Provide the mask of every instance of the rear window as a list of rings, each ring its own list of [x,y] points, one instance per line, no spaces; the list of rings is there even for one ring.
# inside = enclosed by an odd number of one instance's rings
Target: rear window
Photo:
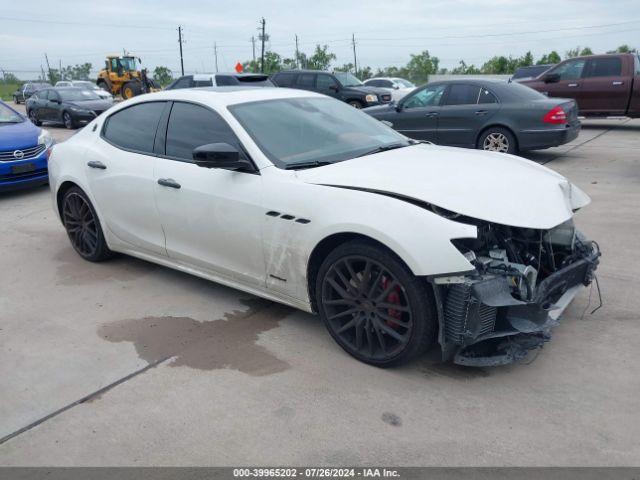
[[[238,81],[233,77],[229,75],[216,75],[216,85],[219,86],[233,86],[238,84]]]
[[[295,74],[291,73],[280,73],[280,74],[275,75],[274,80],[277,85],[281,87],[288,87],[292,86],[295,78]]]
[[[272,86],[274,85],[271,81],[268,76],[264,75],[245,75],[236,77],[237,82],[241,84],[248,84],[254,86]]]
[[[149,103],[138,104],[119,111],[115,113],[108,118],[102,133],[104,138],[117,147],[142,153],[153,153],[154,140],[159,120],[165,106],[165,102],[147,102]]]
[[[620,57],[611,57],[609,58],[604,57],[600,58],[596,58],[589,60],[584,77],[588,78],[597,77],[622,76],[622,62]]]
[[[194,87],[198,88],[201,87],[212,87],[213,85],[213,83],[211,79],[207,79],[205,80],[194,80]]]

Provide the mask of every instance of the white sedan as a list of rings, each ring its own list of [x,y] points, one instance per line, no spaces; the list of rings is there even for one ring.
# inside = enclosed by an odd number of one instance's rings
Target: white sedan
[[[591,283],[599,256],[598,247],[573,228],[573,213],[590,202],[587,196],[563,177],[539,165],[505,154],[463,150],[415,142],[343,102],[310,92],[278,88],[173,90],[140,96],[113,107],[67,141],[54,147],[49,167],[53,203],[75,250],[84,260],[102,261],[119,252],[170,267],[319,315],[338,344],[357,359],[380,367],[402,363],[437,345],[444,359],[467,365],[493,365],[515,361],[547,340],[552,325],[580,288]]]
[[[367,80],[363,83],[367,86],[382,88],[386,89],[391,93],[393,101],[398,102],[417,87],[412,82],[398,77],[376,77]]]

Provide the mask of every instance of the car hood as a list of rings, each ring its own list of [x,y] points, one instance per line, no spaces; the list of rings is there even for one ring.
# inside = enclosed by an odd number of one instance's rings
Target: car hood
[[[512,155],[421,144],[367,156],[312,169],[297,171],[298,178],[308,183],[364,190],[422,201],[459,214],[486,221],[510,226],[539,229],[549,229],[572,218],[573,211],[588,204],[590,200],[586,194],[555,172],[533,162]]]
[[[0,151],[4,151],[18,149],[23,149],[33,147],[37,145],[37,140],[40,132],[39,128],[33,125],[30,121],[27,120],[23,122],[15,124],[0,124]]]
[[[375,95],[389,94],[389,89],[377,87],[366,86],[362,86],[357,86],[345,87],[345,88],[363,93],[364,94],[377,94]]]
[[[111,107],[112,103],[105,100],[100,99],[98,100],[76,101],[70,101],[65,103],[82,109],[91,110],[98,110],[103,111]]]
[[[386,104],[384,105],[378,105],[365,108],[362,110],[366,113],[374,116],[393,112],[396,108],[395,104]]]

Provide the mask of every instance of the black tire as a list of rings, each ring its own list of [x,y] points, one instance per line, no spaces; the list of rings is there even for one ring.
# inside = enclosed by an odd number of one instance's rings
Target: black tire
[[[98,262],[106,260],[112,257],[113,253],[108,247],[103,234],[97,214],[87,195],[78,187],[73,187],[64,193],[61,204],[62,220],[73,248],[84,259],[93,262]]]
[[[348,103],[348,104],[357,109],[361,109],[364,108],[364,104],[361,101],[357,100],[350,100],[346,102]]]
[[[20,102],[17,96],[14,96],[13,99],[14,99],[14,103],[16,104],[20,104]]]
[[[405,363],[428,350],[434,341],[437,329],[437,317],[433,292],[425,281],[415,276],[396,255],[372,242],[361,240],[354,240],[341,245],[331,252],[322,263],[318,272],[315,291],[317,310],[334,340],[348,353],[360,361],[379,367],[388,367]]]
[[[69,129],[76,129],[77,125],[73,117],[69,112],[65,111],[62,116],[63,122],[66,128]]]
[[[480,134],[476,147],[479,149],[487,151],[496,151],[511,154],[517,154],[518,150],[517,141],[512,132],[505,128],[499,127],[489,127]]]
[[[42,123],[38,118],[37,114],[35,110],[31,110],[27,113],[29,118],[29,119],[33,124],[37,126],[41,126],[43,124]]]
[[[136,81],[130,81],[123,84],[121,88],[121,97],[125,100],[129,99],[141,94],[142,88],[140,82]]]

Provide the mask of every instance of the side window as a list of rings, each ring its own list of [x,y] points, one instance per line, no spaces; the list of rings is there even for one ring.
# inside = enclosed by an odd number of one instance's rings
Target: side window
[[[333,77],[329,75],[325,74],[321,74],[317,76],[317,89],[320,91],[329,91],[333,87],[337,87],[337,83]]]
[[[402,105],[404,109],[418,108],[422,107],[435,106],[439,105],[443,94],[446,88],[446,85],[439,85],[437,86],[427,87],[413,94],[404,101]]]
[[[477,104],[480,91],[480,87],[472,85],[458,84],[451,84],[444,103],[444,105],[470,105]]]
[[[621,76],[622,72],[622,62],[620,57],[602,57],[600,58],[595,58],[590,60],[585,71],[584,77],[588,78],[599,77]]]
[[[116,58],[112,58],[111,61],[111,70],[115,72],[117,72],[118,68],[118,62]]]
[[[216,75],[216,82],[217,86],[233,86],[238,84],[239,83],[234,77],[227,75]]]
[[[378,85],[376,86],[387,88],[393,88],[394,86],[393,82],[392,82],[388,80],[380,80]]]
[[[282,74],[277,74],[274,78],[276,84],[281,87],[288,87],[292,86],[295,78],[295,74],[287,73],[280,73]]]
[[[187,103],[175,102],[172,108],[167,128],[166,147],[166,155],[175,158],[192,162],[192,151],[197,147],[212,143],[226,143],[240,148],[239,141],[227,123],[216,113],[202,106]]]
[[[53,90],[48,90],[47,98],[50,100],[60,100],[60,95],[56,92]]]
[[[302,73],[304,74],[299,74],[296,82],[296,86],[304,88],[314,88],[315,76],[316,75],[307,73]]]
[[[368,86],[375,87],[380,87],[381,85],[381,80],[371,80],[367,82],[364,83]]]
[[[152,154],[155,136],[159,120],[165,106],[165,102],[149,102],[132,106],[116,112],[107,119],[102,135],[108,141],[118,147],[144,153]]]
[[[640,75],[640,54],[634,57],[635,70],[635,74],[637,75]]]
[[[586,60],[582,59],[575,60],[569,61],[557,67],[548,73],[555,73],[560,75],[560,80],[573,80],[578,79],[581,77],[583,69],[585,65],[585,61]]]
[[[38,99],[47,100],[49,95],[49,90],[42,90],[33,94],[32,97]]]
[[[478,104],[489,104],[498,103],[498,101],[494,94],[489,91],[489,90],[482,88],[479,95],[478,100]]]
[[[195,87],[212,87],[213,85],[213,83],[211,79],[206,79],[202,80],[194,80],[193,85]]]
[[[34,88],[32,84],[26,84],[24,88],[25,93],[26,92],[30,92],[34,91]]]

